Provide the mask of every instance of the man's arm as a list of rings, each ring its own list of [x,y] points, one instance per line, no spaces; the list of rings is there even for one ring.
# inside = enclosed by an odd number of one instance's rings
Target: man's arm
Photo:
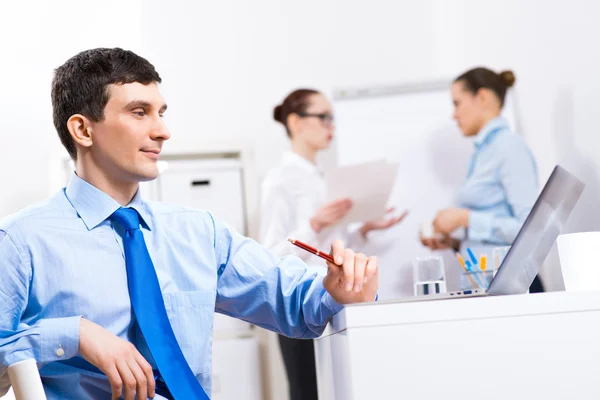
[[[0,231],[0,377],[4,374],[8,366],[16,362],[31,358],[41,363],[71,358],[77,353],[79,338],[79,316],[62,318],[42,319],[31,326],[20,321],[27,307],[31,274],[31,264],[25,260],[12,238],[5,231]]]
[[[32,266],[20,252],[18,247],[10,236],[3,231],[0,232],[0,393],[8,389],[7,367],[17,362],[32,358],[39,363],[44,363],[72,358],[81,352],[82,356],[109,376],[114,398],[119,398],[123,390],[127,399],[133,399],[133,393],[137,392],[139,399],[147,399],[146,394],[154,394],[154,381],[151,368],[131,343],[126,342],[99,326],[78,316],[41,319],[31,326],[20,321],[28,303]]]
[[[332,316],[341,310],[343,304],[362,301],[371,301],[375,299],[377,287],[377,264],[376,259],[354,254],[351,250],[344,250],[340,242],[335,245],[333,254],[337,265],[329,265],[327,269],[323,267],[308,267],[299,259],[293,256],[277,259],[262,246],[252,240],[242,236],[220,222],[214,221],[214,241],[216,257],[219,266],[216,311],[234,317],[238,318],[290,337],[309,338],[319,336]],[[364,276],[371,278],[364,282]]]

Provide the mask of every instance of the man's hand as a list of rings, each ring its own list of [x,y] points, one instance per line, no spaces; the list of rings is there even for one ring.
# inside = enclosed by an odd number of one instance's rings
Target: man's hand
[[[146,400],[155,396],[155,383],[152,369],[150,365],[132,344],[119,338],[104,328],[82,317],[80,324],[80,339],[79,352],[86,360],[98,368],[108,377],[111,387],[113,400],[120,398],[124,389],[124,400]]]
[[[328,263],[328,271],[326,276],[323,281],[324,286],[327,291],[338,304],[345,304],[374,301],[378,290],[378,265],[376,256],[368,257],[363,254],[356,254],[350,249],[344,249],[344,245],[342,241],[338,240],[332,244],[332,256],[336,264]]]

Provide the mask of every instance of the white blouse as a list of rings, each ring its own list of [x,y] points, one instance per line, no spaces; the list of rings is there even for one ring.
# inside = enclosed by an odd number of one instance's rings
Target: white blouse
[[[287,241],[288,237],[297,239],[322,251],[329,251],[333,241],[339,239],[345,242],[346,247],[356,250],[364,244],[364,239],[360,233],[358,227],[351,228],[347,225],[336,225],[322,230],[318,234],[312,229],[309,220],[321,206],[326,205],[326,188],[325,181],[318,167],[294,152],[287,152],[283,155],[281,165],[270,171],[265,178],[262,185],[261,207],[260,239],[263,244],[277,256],[281,257],[292,254],[298,256],[308,264],[324,265],[324,260],[292,245]]]

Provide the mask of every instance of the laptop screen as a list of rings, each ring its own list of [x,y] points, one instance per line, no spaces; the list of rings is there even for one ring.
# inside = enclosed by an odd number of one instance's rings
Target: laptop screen
[[[585,186],[580,180],[560,166],[556,166],[514,241],[510,249],[489,286],[488,293],[497,295],[518,294],[526,293],[551,249],[567,219],[582,193]]]

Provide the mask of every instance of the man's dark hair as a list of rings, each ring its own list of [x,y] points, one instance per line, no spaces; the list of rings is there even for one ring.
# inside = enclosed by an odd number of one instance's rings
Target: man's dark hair
[[[75,144],[67,128],[67,122],[72,115],[80,114],[96,122],[101,121],[104,117],[104,109],[109,99],[108,85],[113,84],[124,84],[136,82],[146,85],[155,82],[159,84],[162,80],[152,64],[145,59],[130,51],[119,48],[99,48],[84,51],[71,58],[55,70],[51,93],[53,112],[53,121],[61,141],[71,157],[74,161],[77,156]]]

